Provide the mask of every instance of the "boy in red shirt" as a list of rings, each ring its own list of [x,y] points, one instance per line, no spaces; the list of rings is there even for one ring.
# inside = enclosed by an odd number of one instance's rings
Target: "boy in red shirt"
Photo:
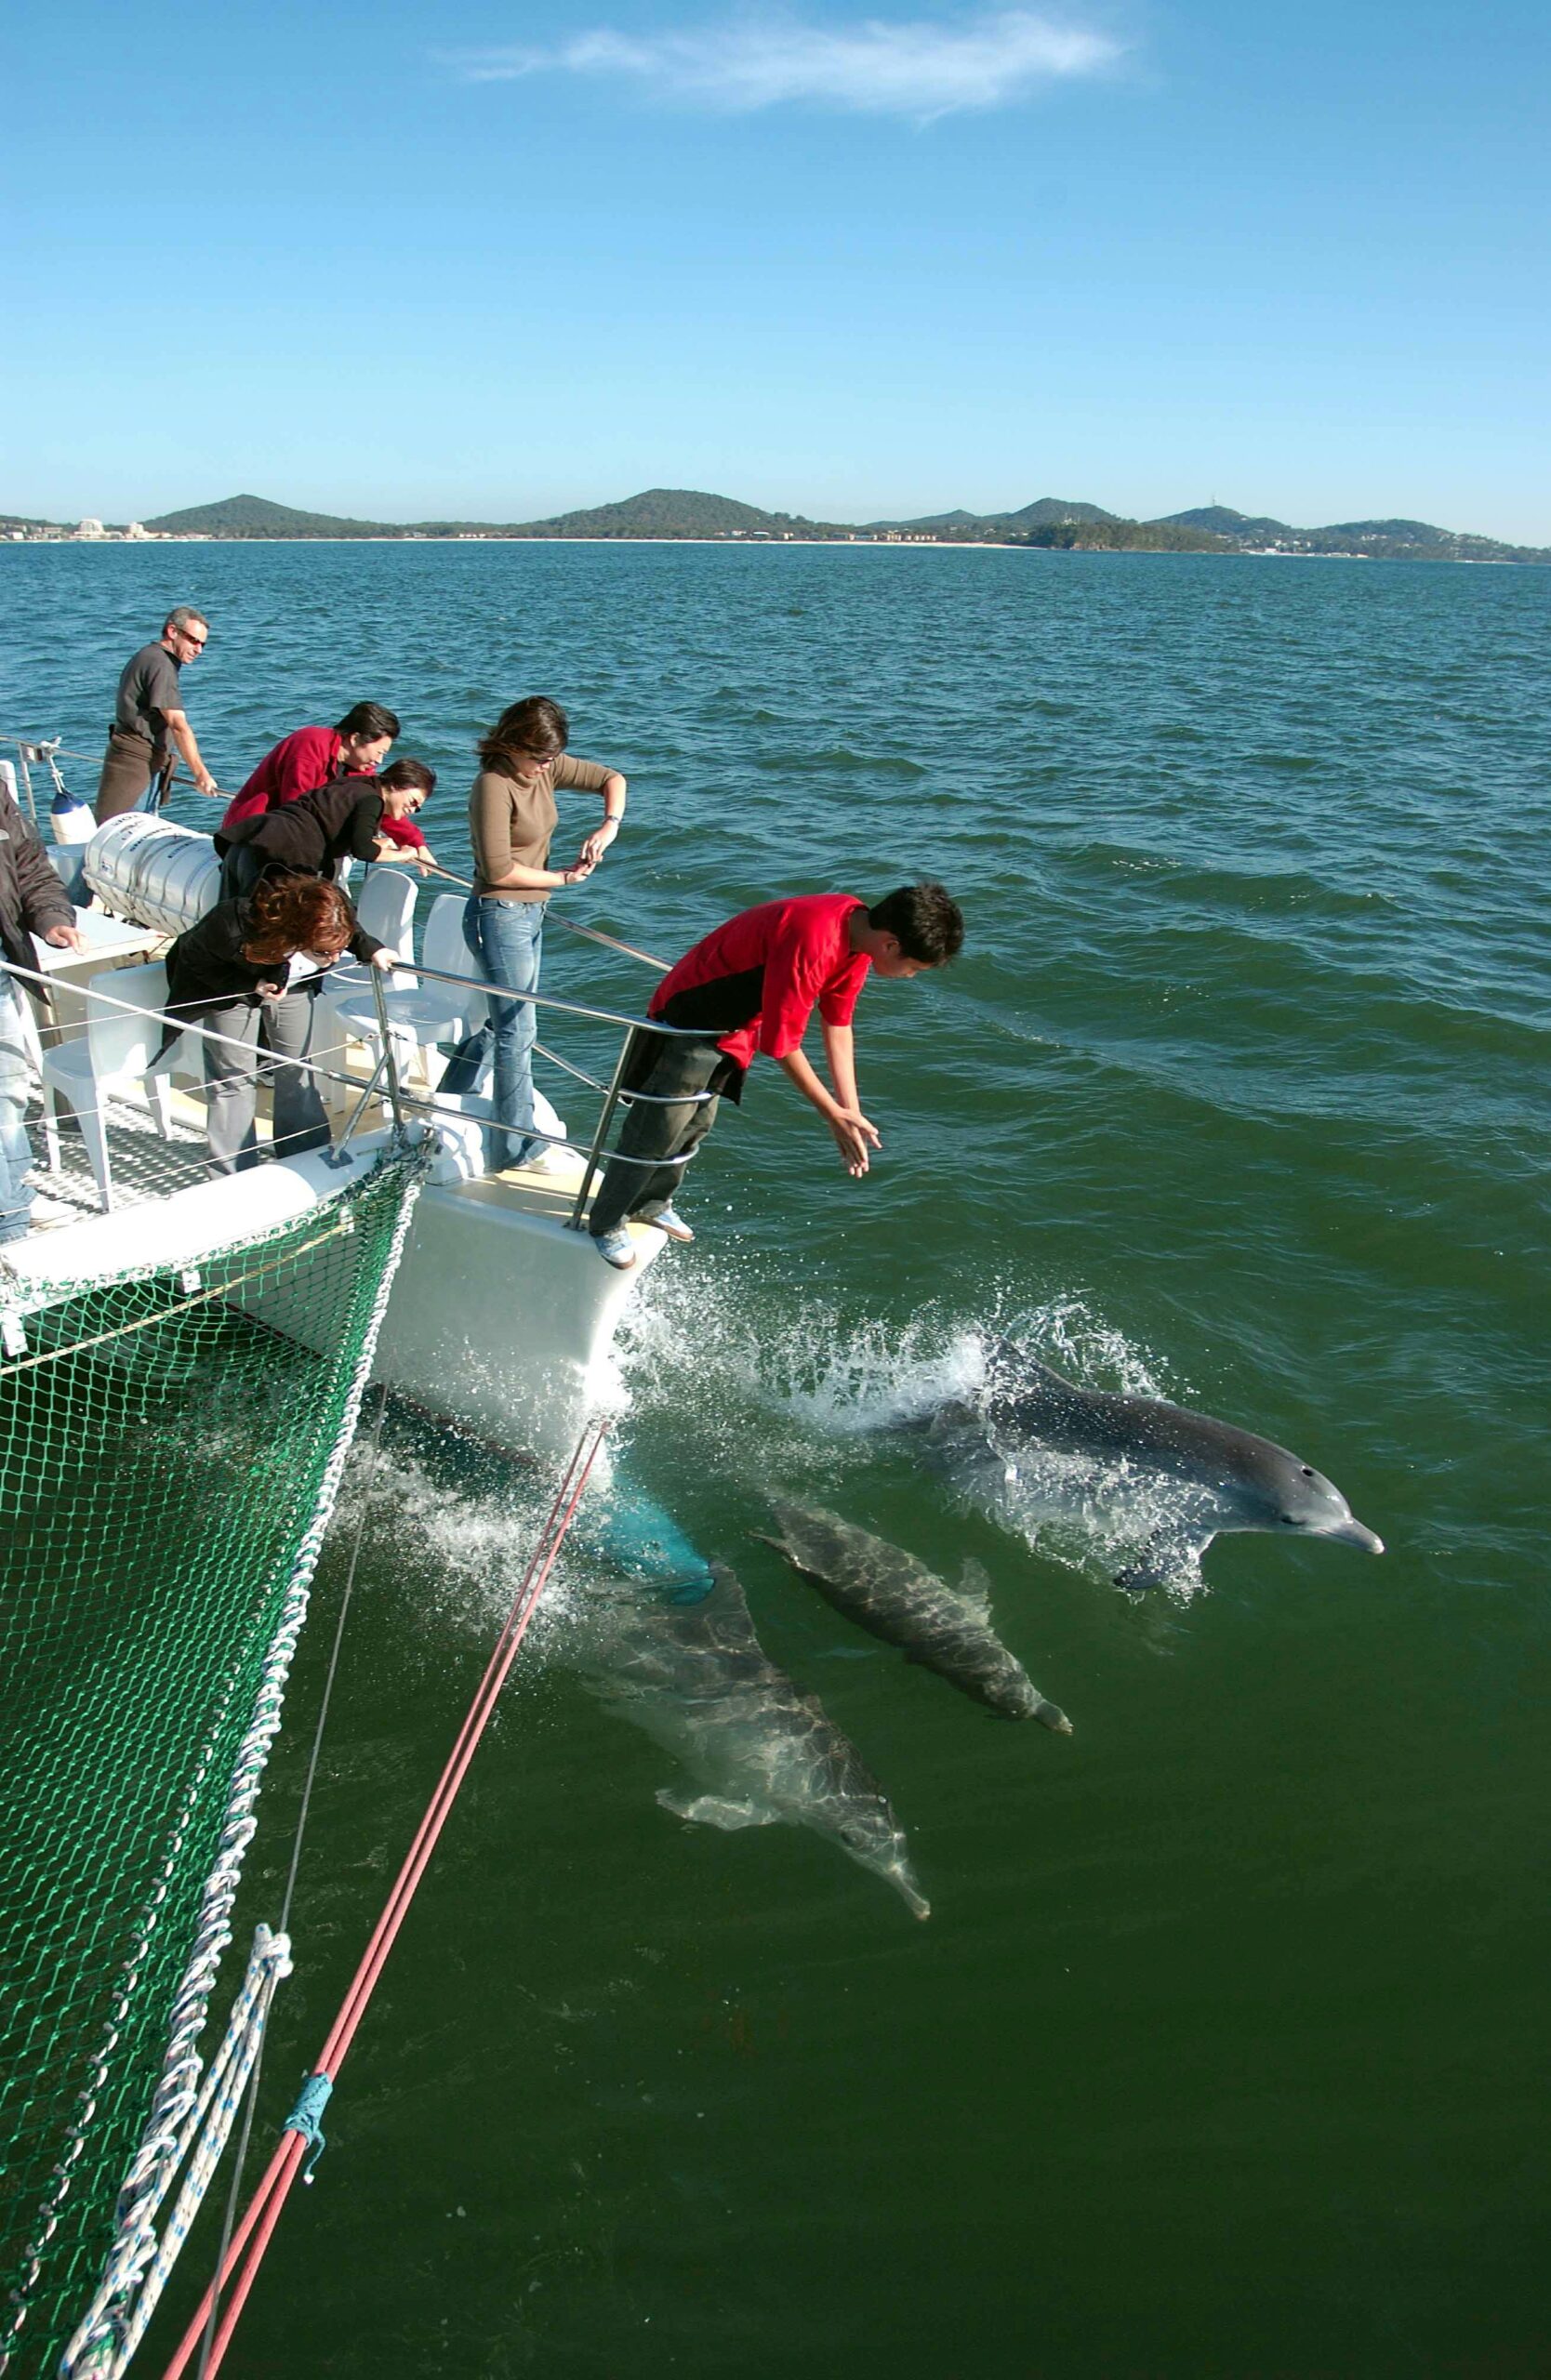
[[[685,1164],[710,1128],[722,1094],[740,1100],[744,1077],[756,1052],[770,1055],[826,1119],[850,1175],[862,1177],[882,1137],[859,1108],[851,1020],[869,967],[887,979],[903,979],[947,963],[962,946],[962,915],[940,884],[925,881],[901,889],[869,908],[853,895],[823,894],[774,901],[740,913],[693,947],[657,985],[647,1014],[678,1031],[671,1038],[638,1033],[627,1055],[621,1089],[637,1094],[593,1203],[589,1227],[602,1257],[621,1270],[635,1263],[629,1220],[650,1223],[681,1241],[694,1236],[671,1204]],[[815,1004],[819,1010],[832,1096],[802,1052],[802,1038]]]

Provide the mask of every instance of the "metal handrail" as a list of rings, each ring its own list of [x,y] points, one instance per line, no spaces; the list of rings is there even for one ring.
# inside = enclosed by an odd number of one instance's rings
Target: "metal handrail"
[[[634,1033],[650,1031],[665,1038],[705,1039],[704,1029],[683,1028],[537,992],[518,993],[493,981],[431,969],[404,959],[394,971],[491,999],[505,999],[624,1029],[624,1037],[607,1086],[537,1042],[541,1055],[602,1096],[603,1104],[568,1225],[581,1229],[589,1191],[601,1166],[608,1131],[619,1104],[703,1104],[716,1095],[708,1091],[671,1101],[623,1088],[624,1069]],[[344,1149],[385,1076],[397,1134],[402,1140],[405,1128],[405,1102],[398,1076],[392,1028],[378,971],[371,970],[371,986],[381,1054],[349,1118],[338,1148]],[[43,761],[60,784],[56,760],[60,757],[91,765],[94,756],[64,747],[60,739],[25,738],[0,732],[0,745],[14,747],[19,754],[24,788],[35,827],[38,818],[28,762]],[[667,974],[670,964],[616,937],[556,911],[553,920],[577,936]],[[475,892],[471,880],[433,864],[421,872]],[[121,1009],[152,1016],[164,1012],[139,1009],[83,985],[76,989]],[[305,1059],[301,1064],[318,1079],[351,1081],[351,1078]],[[181,1028],[212,1041],[232,1039],[190,1021]],[[638,1164],[649,1162],[620,1154],[622,1162]],[[463,1112],[444,1110],[432,1101],[431,1113]],[[31,977],[46,985],[48,977]]]
[[[603,1095],[603,1107],[587,1153],[581,1182],[567,1226],[581,1229],[590,1185],[601,1165],[608,1130],[618,1104],[701,1104],[717,1095],[709,1091],[669,1098],[622,1089],[623,1071],[632,1035],[641,1030],[669,1038],[704,1039],[705,1034],[535,993],[518,993],[499,985],[403,961],[398,971],[495,998],[543,1006],[626,1028],[612,1078],[606,1088],[561,1060],[554,1061]],[[393,1028],[379,969],[368,969],[381,1050],[364,1090],[352,1076],[306,1056],[290,1062],[317,1080],[360,1091],[341,1134],[329,1155],[336,1166],[351,1162],[343,1153],[384,1080],[398,1141],[408,1131],[408,1114],[445,1117],[468,1112],[405,1093],[398,1076]],[[259,1066],[263,1059],[253,1044],[191,1018],[119,998],[91,982],[69,986],[77,998],[174,1027],[174,1037],[152,1071],[170,1057],[183,1035],[232,1048]],[[59,987],[59,976],[5,960],[0,971],[48,993]],[[692,1161],[694,1151],[681,1159],[643,1158],[617,1152],[619,1163],[650,1167]]]
[[[623,1026],[626,1030],[584,1166],[583,1175],[566,1227],[581,1230],[591,1184],[602,1165],[604,1144],[616,1112],[620,1103],[666,1105],[705,1104],[718,1095],[709,1091],[672,1098],[623,1089],[623,1074],[632,1038],[638,1032],[703,1041],[708,1038],[704,1028],[674,1027],[655,1019],[640,1019],[535,992],[521,993],[495,983],[405,961],[404,971],[423,980],[447,985],[489,998],[497,998]],[[646,1160],[621,1154],[621,1161],[631,1164],[669,1164],[671,1159]],[[379,1030],[389,1031],[385,1006],[378,995]]]
[[[675,1027],[654,1018],[633,1016],[617,1012],[565,1000],[538,992],[519,992],[492,981],[426,967],[407,959],[395,963],[395,971],[415,974],[424,980],[446,985],[490,998],[499,998],[543,1008],[593,1021],[672,1038],[707,1039],[706,1028]]]

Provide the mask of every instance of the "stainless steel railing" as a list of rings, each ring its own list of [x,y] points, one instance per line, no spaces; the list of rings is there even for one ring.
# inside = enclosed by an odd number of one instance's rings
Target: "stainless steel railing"
[[[566,1223],[569,1228],[583,1228],[588,1196],[602,1164],[609,1129],[620,1102],[656,1104],[691,1104],[682,1095],[671,1102],[621,1088],[631,1036],[639,1031],[667,1038],[703,1038],[703,1035],[620,1012],[541,993],[518,993],[486,980],[404,960],[393,970],[481,996],[549,1009],[567,1016],[622,1028],[622,1038],[610,1082],[605,1087],[576,1066],[566,1070],[603,1095],[599,1120],[587,1149],[582,1180]],[[343,1087],[358,1094],[340,1136],[330,1152],[331,1163],[349,1164],[348,1145],[375,1098],[385,1091],[397,1139],[405,1138],[415,1118],[434,1119],[466,1112],[407,1091],[400,1077],[395,1043],[408,1037],[405,1029],[396,1030],[380,969],[368,968],[379,1048],[371,1072],[364,1087],[353,1075],[307,1057],[289,1062],[319,1081]],[[252,1045],[197,1020],[122,998],[90,982],[70,984],[73,995],[104,1010],[163,1023],[176,1029],[166,1050],[148,1072],[169,1065],[178,1040],[185,1037],[237,1049],[261,1072],[265,1059]],[[46,995],[60,986],[59,975],[1,960],[0,971]],[[690,1159],[641,1158],[616,1152],[616,1161],[629,1165],[688,1164]],[[692,1104],[700,1104],[715,1094],[697,1094]]]

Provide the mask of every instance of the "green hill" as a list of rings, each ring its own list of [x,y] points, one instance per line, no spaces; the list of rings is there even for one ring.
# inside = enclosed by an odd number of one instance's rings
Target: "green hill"
[[[1093,524],[1113,522],[1120,517],[1090,503],[1075,500],[1046,497],[1034,501],[1014,512],[1001,517],[1020,529],[1034,529],[1072,522]]]
[[[867,526],[874,532],[895,531],[999,538],[1008,531],[1024,531],[1068,522],[1101,523],[1114,521],[1118,517],[1086,501],[1046,497],[1032,502],[1016,510],[978,515],[962,509],[911,520],[873,522]]]
[[[696,491],[655,488],[622,501],[523,524],[517,534],[557,536],[689,538],[743,536],[760,537],[832,533],[829,524],[815,523],[801,516],[769,512],[734,499]]]
[[[328,538],[400,535],[393,525],[325,515],[297,509],[247,494],[206,505],[190,508],[145,522],[146,529],[168,535],[196,535],[232,538]]]
[[[1043,549],[1109,551],[1231,552],[1237,549],[1228,540],[1207,530],[1172,523],[1138,522],[1107,515],[1102,520],[1057,520],[1036,525],[1010,541]]]
[[[1380,559],[1551,563],[1551,549],[1522,547],[1467,533],[1452,532],[1425,522],[1406,519],[1368,520],[1302,529],[1266,516],[1246,516],[1225,507],[1210,506],[1169,516],[1156,526],[1193,527],[1216,533],[1234,549],[1262,549],[1310,555],[1360,556]]]
[[[1275,536],[1294,535],[1286,524],[1266,516],[1251,517],[1226,507],[1213,505],[1190,509],[1168,516],[1155,525],[1194,528],[1236,539],[1266,543]]]
[[[1235,552],[1262,549],[1292,554],[1551,564],[1551,549],[1519,546],[1407,519],[1358,520],[1308,530],[1213,503],[1146,522],[1128,521],[1085,500],[1044,497],[1002,513],[974,514],[962,508],[908,521],[873,522],[860,535],[898,534],[1048,548]],[[773,511],[704,491],[654,488],[616,502],[519,523],[438,522],[398,524],[311,512],[247,494],[172,512],[146,522],[152,532],[234,539],[467,536],[778,540],[842,538],[859,534],[846,524]],[[0,531],[50,525],[0,514]]]

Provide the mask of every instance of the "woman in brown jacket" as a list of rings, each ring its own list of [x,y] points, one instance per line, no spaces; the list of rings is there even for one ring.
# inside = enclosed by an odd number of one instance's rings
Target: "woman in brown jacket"
[[[515,992],[534,993],[538,985],[544,914],[550,892],[585,881],[616,836],[627,800],[627,780],[618,770],[567,755],[568,720],[560,706],[545,696],[530,696],[508,707],[478,748],[481,769],[471,796],[471,831],[475,858],[475,888],[465,911],[465,939],[483,976]],[[496,1124],[489,1136],[491,1166],[548,1166],[548,1147],[535,1133],[531,1057],[537,1020],[532,1000],[492,1000],[492,1021],[463,1042],[438,1086],[449,1095],[475,1091],[493,1044]],[[558,825],[556,788],[595,792],[603,801],[603,819],[583,840],[577,861],[559,872],[549,867],[550,844]]]

